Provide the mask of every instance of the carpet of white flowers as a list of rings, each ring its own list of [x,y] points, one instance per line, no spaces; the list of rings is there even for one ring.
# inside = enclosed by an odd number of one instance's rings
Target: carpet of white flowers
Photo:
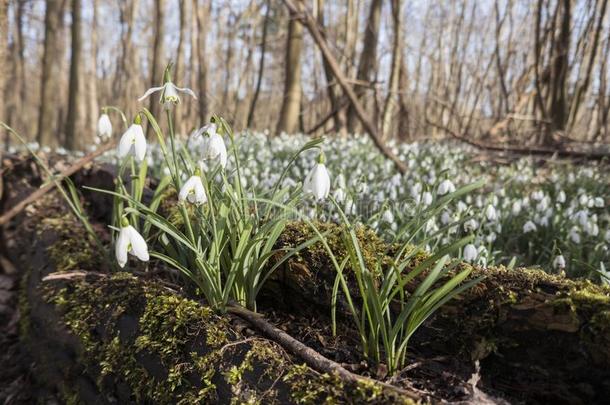
[[[564,272],[571,277],[586,277],[599,282],[610,282],[610,167],[606,164],[548,161],[544,164],[537,160],[526,157],[504,164],[479,158],[480,152],[461,144],[446,142],[431,142],[391,145],[392,149],[409,167],[406,175],[400,175],[391,162],[382,156],[366,136],[357,136],[344,139],[328,137],[323,146],[332,183],[331,193],[351,217],[375,229],[389,241],[396,240],[403,224],[416,214],[418,206],[431,204],[438,195],[484,178],[485,186],[453,202],[436,218],[430,219],[419,236],[419,240],[446,228],[426,246],[432,250],[466,235],[474,234],[476,251],[462,252],[464,258],[483,266],[500,264],[526,266],[539,266],[550,272]],[[245,132],[238,137],[239,150],[243,180],[258,196],[270,189],[291,157],[310,138],[300,135],[283,135],[270,138],[267,133]],[[285,180],[284,186],[298,186],[314,164],[317,151],[301,154]],[[328,205],[320,207],[312,201],[302,207],[310,216],[325,219],[337,218]],[[163,168],[157,166],[163,160],[158,149],[153,147],[147,158],[150,170],[158,176],[163,175]],[[198,145],[189,141],[188,146],[196,157]],[[454,222],[459,225],[446,227]]]

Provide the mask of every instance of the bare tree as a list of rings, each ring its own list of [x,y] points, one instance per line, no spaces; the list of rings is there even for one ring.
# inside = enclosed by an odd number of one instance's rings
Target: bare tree
[[[303,27],[296,17],[295,13],[291,11],[288,29],[288,33],[285,57],[284,96],[281,110],[277,126],[277,133],[284,131],[288,133],[294,133],[297,129],[299,122],[301,99],[301,52],[303,37]]]
[[[3,61],[7,60],[9,55],[8,48],[8,0],[0,0],[0,60]],[[5,82],[8,75],[8,63],[2,63],[0,66],[0,116],[3,121],[5,118],[6,110],[5,101],[7,97],[6,96]]]
[[[202,124],[206,122],[209,108],[207,81],[207,64],[206,53],[207,31],[205,27],[209,20],[211,3],[209,6],[205,5],[202,6],[198,4],[198,0],[193,0],[193,11],[197,16],[197,42],[198,76],[199,104],[199,120]]]
[[[48,1],[45,13],[45,27],[44,50],[42,64],[41,92],[38,124],[37,141],[43,145],[56,146],[59,142],[58,134],[60,126],[58,120],[57,97],[61,82],[61,61],[63,53],[62,51],[61,40],[63,24],[63,16],[65,0]]]
[[[65,144],[68,149],[78,149],[86,144],[82,130],[81,122],[82,118],[81,95],[82,94],[80,81],[81,77],[80,67],[81,63],[81,4],[80,0],[72,0],[71,50],[71,57],[69,83],[69,88],[68,111],[66,126],[66,137]]]
[[[377,66],[377,49],[379,33],[382,4],[382,0],[372,0],[365,30],[363,44],[363,49],[360,58],[358,67],[357,78],[361,83],[356,89],[356,94],[360,102],[364,100],[365,90],[362,85],[370,83]],[[359,127],[359,123],[355,109],[352,103],[348,109],[347,114],[347,122],[349,131],[352,133],[357,131]]]
[[[151,70],[150,83],[151,87],[159,86],[163,79],[161,76],[164,70],[165,65],[164,54],[164,41],[163,41],[165,33],[164,27],[165,23],[165,0],[154,0],[154,35],[153,50],[151,64]],[[151,97],[149,110],[158,117],[160,110],[158,100],[156,97]]]
[[[271,4],[270,0],[266,0],[266,9],[263,23],[261,40],[259,65],[256,84],[254,94],[251,101],[248,113],[246,126],[249,128],[252,127],[254,119],[254,114],[261,88],[264,69],[265,65],[265,61],[267,41],[267,37],[271,10]]]
[[[392,15],[394,36],[394,40],[392,50],[392,63],[388,89],[383,109],[382,124],[382,134],[385,138],[389,138],[392,117],[394,109],[396,93],[398,89],[400,69],[401,69],[402,55],[401,51],[402,47],[402,13],[401,0],[391,0],[392,10]]]

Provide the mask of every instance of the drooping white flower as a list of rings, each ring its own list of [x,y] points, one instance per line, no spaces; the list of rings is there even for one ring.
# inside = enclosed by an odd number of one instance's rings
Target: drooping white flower
[[[463,256],[463,260],[470,263],[474,261],[477,257],[478,256],[478,252],[476,248],[473,244],[467,244],[464,248],[462,256]]]
[[[594,200],[594,206],[598,208],[603,208],[604,206],[604,199],[601,197],[596,197]]]
[[[512,206],[511,211],[514,216],[516,216],[521,212],[522,206],[520,200],[517,200],[513,202]]]
[[[490,205],[487,206],[485,211],[485,215],[488,220],[489,221],[493,221],[497,219],[497,214],[496,210],[494,206],[490,204]]]
[[[333,196],[337,202],[341,203],[341,202],[345,201],[346,197],[346,193],[344,189],[342,188],[338,188],[334,190],[333,195]]]
[[[121,229],[115,245],[115,256],[120,267],[123,268],[127,262],[128,258],[128,253],[135,256],[142,261],[148,261],[149,259],[148,247],[144,239],[133,226],[129,225],[127,218],[123,217],[121,224]]]
[[[425,206],[427,206],[431,204],[433,199],[432,194],[429,192],[427,191],[422,194],[422,201]]]
[[[103,140],[105,140],[111,137],[112,133],[112,125],[108,115],[104,112],[99,118],[97,125],[97,135]]]
[[[442,195],[443,195],[454,192],[456,189],[454,185],[449,179],[445,179],[440,183],[438,187],[437,194]]]
[[[196,205],[203,204],[207,202],[207,196],[202,182],[201,175],[198,168],[194,175],[189,178],[183,185],[179,193],[179,201],[187,201],[191,203]]]
[[[323,153],[320,153],[317,163],[305,178],[303,182],[303,192],[314,195],[318,200],[325,199],[328,195],[330,191],[330,178],[328,172],[324,163],[325,159]]]
[[[526,234],[530,232],[535,232],[537,229],[537,227],[535,223],[530,220],[528,220],[523,226],[523,233]]]
[[[123,158],[133,150],[133,153],[138,161],[142,161],[146,155],[147,143],[141,124],[141,119],[139,115],[134,120],[134,122],[125,132],[120,139],[118,149],[118,157]]]
[[[564,191],[562,190],[560,190],[557,196],[557,202],[562,203],[564,203],[566,200],[566,195]]]
[[[385,210],[382,216],[382,218],[386,223],[390,224],[394,223],[394,216],[391,210],[389,208]]]
[[[466,232],[470,232],[475,230],[477,229],[479,225],[475,218],[471,218],[464,222],[464,229]]]
[[[182,92],[191,96],[195,99],[197,99],[196,95],[191,89],[178,87],[171,82],[170,70],[171,64],[166,69],[164,75],[164,84],[159,87],[153,87],[147,90],[143,96],[138,99],[140,102],[156,92],[161,92],[160,101],[163,105],[165,109],[169,109],[172,105],[176,105],[180,103],[180,98],[178,92]]]
[[[572,227],[569,233],[569,238],[572,242],[576,244],[580,244],[581,240],[581,237],[578,228],[574,227]]]
[[[227,163],[227,151],[226,146],[222,137],[218,132],[218,126],[214,123],[210,123],[199,129],[194,136],[196,137],[203,136],[203,159],[210,160],[218,159],[220,163],[221,167],[225,168]]]
[[[565,259],[563,255],[559,255],[554,258],[552,265],[554,269],[565,269],[566,265],[566,263]]]

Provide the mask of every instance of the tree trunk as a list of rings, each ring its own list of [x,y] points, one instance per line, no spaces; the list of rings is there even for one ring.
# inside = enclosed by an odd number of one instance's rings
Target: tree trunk
[[[5,101],[8,97],[6,89],[6,77],[8,76],[9,64],[4,62],[9,59],[8,44],[8,0],[0,0],[0,61],[4,61],[0,65],[0,120],[5,120],[7,113],[7,106]]]
[[[285,63],[284,90],[281,110],[279,120],[277,126],[277,134],[284,132],[292,134],[298,130],[299,123],[301,96],[301,63],[300,59],[303,37],[303,28],[301,23],[296,19],[294,14],[291,11],[288,32],[285,57]]]
[[[331,111],[333,111],[333,117],[334,131],[341,136],[346,136],[347,132],[345,112],[341,107],[342,101],[340,97],[340,92],[335,83],[334,77],[330,66],[327,60],[323,57],[323,64],[326,82],[328,96],[330,103]],[[317,18],[319,25],[323,28],[325,27],[324,10],[324,0],[317,0],[318,18]]]
[[[38,122],[37,140],[39,144],[52,147],[57,146],[60,140],[59,132],[58,105],[60,101],[59,95],[61,82],[61,62],[64,53],[61,44],[62,29],[63,25],[64,0],[59,0],[55,1],[48,1],[45,13],[45,33],[43,57],[42,64],[40,104]]]
[[[154,36],[153,51],[151,63],[151,68],[150,87],[157,87],[163,85],[163,79],[162,75],[165,67],[164,64],[164,40],[165,32],[164,28],[165,20],[165,0],[155,0],[154,5]],[[160,114],[161,110],[158,96],[154,95],[150,97],[149,109],[153,114],[157,120],[161,120]]]
[[[90,38],[90,57],[89,78],[85,81],[87,90],[86,99],[88,104],[87,121],[87,131],[91,134],[96,134],[97,128],[97,120],[100,113],[99,109],[98,88],[97,62],[98,42],[98,0],[92,0],[93,15]]]
[[[179,0],[179,38],[175,62],[175,70],[173,79],[176,84],[182,87],[186,86],[185,73],[184,75],[185,69],[184,45],[186,34],[186,17],[187,13],[186,6],[186,0]],[[180,118],[176,124],[176,128],[178,128],[178,133],[182,134],[186,134],[186,127],[187,121],[185,116],[187,111],[186,108],[181,108],[176,111],[176,117]]]
[[[365,30],[363,48],[360,58],[357,75],[357,80],[367,83],[373,81],[371,75],[375,73],[377,62],[377,48],[379,33],[382,4],[382,0],[372,0]],[[357,116],[354,106],[350,105],[347,112],[347,121],[349,132],[352,133],[356,132],[361,128]],[[363,102],[366,108],[366,92],[361,85],[357,85],[355,92],[359,101]]]
[[[391,124],[399,81],[399,76],[401,68],[402,54],[402,4],[400,0],[391,0],[394,34],[394,41],[392,51],[392,60],[391,71],[388,88],[388,92],[384,103],[382,121],[382,136],[386,139],[390,136]]]
[[[81,147],[88,142],[84,139],[82,124],[81,87],[81,27],[81,4],[80,0],[72,0],[72,16],[71,39],[71,49],[69,87],[68,112],[66,126],[66,134],[65,145],[67,149],[74,150]]]
[[[209,6],[204,3],[204,5],[199,5],[197,0],[193,0],[193,4],[194,12],[197,16],[197,48],[198,68],[199,112],[199,120],[201,125],[206,124],[209,107],[207,83],[208,78],[206,53],[207,37],[207,31],[206,27],[209,20],[211,3]]]
[[[139,88],[137,74],[138,48],[133,46],[133,31],[139,3],[139,0],[123,0],[120,4],[120,21],[124,31],[122,37],[121,55],[112,90],[120,101],[125,112],[128,116],[132,116],[137,108],[135,99],[141,95],[138,92]]]
[[[254,94],[252,98],[248,113],[246,127],[251,128],[253,124],[256,105],[260,92],[264,70],[265,62],[265,55],[266,51],[268,30],[271,8],[271,2],[267,0],[266,5],[266,10],[263,24],[261,41],[259,66],[257,75],[257,79]]]

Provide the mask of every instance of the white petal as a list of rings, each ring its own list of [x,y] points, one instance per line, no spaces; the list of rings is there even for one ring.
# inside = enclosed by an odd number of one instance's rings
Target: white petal
[[[203,204],[207,202],[207,197],[205,191],[205,189],[199,176],[193,176],[197,179],[194,183],[194,187],[195,203],[199,204]]]
[[[127,227],[129,233],[129,237],[133,253],[137,257],[142,261],[148,261],[149,259],[148,247],[144,239],[131,225]]]
[[[226,148],[223,142],[223,146],[219,154],[220,163],[223,168],[225,168],[227,163],[227,152]]]
[[[139,103],[140,102],[152,94],[161,90],[165,87],[163,86],[159,86],[161,87],[153,87],[147,90],[143,96],[138,99]]]
[[[135,124],[130,126],[122,136],[119,143],[118,152],[118,157],[121,158],[125,157],[129,152],[134,141],[134,133],[133,128]]]
[[[191,96],[195,99],[197,99],[196,95],[195,94],[191,89],[187,88],[180,88],[176,86],[174,86],[174,88],[181,92],[183,92]]]
[[[127,262],[128,258],[128,249],[130,242],[128,231],[128,227],[122,228],[116,241],[115,246],[115,255],[118,263],[121,268],[123,268]]]
[[[135,145],[135,156],[138,161],[142,161],[146,154],[147,145],[145,137],[141,125],[134,124],[134,129],[133,129]]]
[[[112,125],[108,115],[107,114],[103,114],[99,117],[97,128],[99,137],[107,137],[111,136],[112,132]]]
[[[183,201],[186,200],[189,195],[195,188],[195,184],[197,180],[197,176],[191,176],[183,185],[179,193],[179,201]]]

